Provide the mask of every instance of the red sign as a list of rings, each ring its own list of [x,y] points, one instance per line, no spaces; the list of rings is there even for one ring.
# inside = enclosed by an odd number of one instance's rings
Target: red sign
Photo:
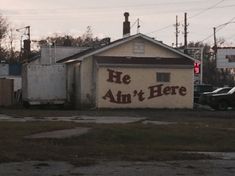
[[[200,74],[200,64],[198,63],[194,63],[194,73],[196,74]]]

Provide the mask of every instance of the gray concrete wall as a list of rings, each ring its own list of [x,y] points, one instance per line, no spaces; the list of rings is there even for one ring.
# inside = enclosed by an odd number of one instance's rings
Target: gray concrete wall
[[[82,47],[73,47],[55,46],[45,46],[41,47],[41,53],[40,64],[55,64],[57,61],[62,59],[73,55],[82,51],[86,50],[88,48]]]

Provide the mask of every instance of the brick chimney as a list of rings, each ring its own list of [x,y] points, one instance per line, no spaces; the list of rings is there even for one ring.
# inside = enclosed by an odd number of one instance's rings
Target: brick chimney
[[[127,12],[124,13],[125,19],[125,21],[123,23],[123,38],[126,37],[130,36],[130,23],[128,19],[129,15],[129,13]]]

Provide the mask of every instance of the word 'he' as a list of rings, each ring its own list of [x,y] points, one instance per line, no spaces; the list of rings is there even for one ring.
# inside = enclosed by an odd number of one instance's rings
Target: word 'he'
[[[112,83],[123,84],[121,83],[126,84],[130,84],[131,80],[131,77],[130,76],[126,74],[127,75],[123,75],[123,73],[119,71],[115,71],[110,69],[107,69],[109,77],[108,77],[107,81]]]

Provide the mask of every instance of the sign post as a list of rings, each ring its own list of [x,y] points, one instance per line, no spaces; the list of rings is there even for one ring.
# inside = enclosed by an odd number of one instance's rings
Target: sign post
[[[203,84],[203,47],[188,47],[187,50],[187,54],[194,58],[195,59],[199,60],[201,62],[199,63],[194,63],[194,84]]]

